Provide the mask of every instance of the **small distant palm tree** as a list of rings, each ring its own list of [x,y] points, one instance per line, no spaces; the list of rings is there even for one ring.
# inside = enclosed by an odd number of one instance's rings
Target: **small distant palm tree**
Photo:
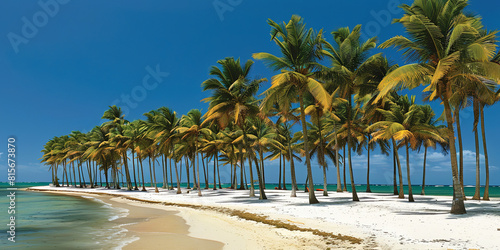
[[[420,123],[428,126],[433,129],[438,133],[439,137],[433,137],[418,138],[420,146],[424,147],[423,171],[423,175],[421,195],[425,195],[425,188],[426,168],[427,152],[429,147],[436,149],[436,146],[439,145],[441,146],[442,150],[446,155],[448,147],[448,141],[446,127],[442,125],[438,125],[438,121],[434,119],[435,115],[433,110],[430,105],[424,105],[419,107],[422,112]],[[439,138],[440,137],[444,140],[441,140]],[[439,140],[435,139],[438,138]]]
[[[392,140],[394,149],[404,146],[406,150],[406,156],[407,174],[409,193],[409,201],[412,202],[414,201],[412,190],[410,174],[410,169],[409,148],[416,149],[419,145],[419,139],[429,139],[437,141],[441,143],[445,143],[445,141],[440,135],[436,128],[428,124],[421,123],[424,114],[419,106],[415,104],[415,95],[409,99],[406,95],[401,97],[394,103],[392,103],[390,110],[379,110],[385,117],[385,121],[380,121],[368,127],[367,131],[372,132],[373,141],[381,140]],[[397,162],[399,162],[399,157],[396,149]],[[400,195],[404,191],[400,189]],[[399,140],[399,145],[395,142]]]
[[[202,196],[200,184],[199,158],[199,151],[202,140],[204,135],[211,135],[211,130],[202,126],[203,120],[202,115],[200,110],[195,109],[189,111],[187,115],[183,115],[180,122],[180,126],[176,130],[182,135],[181,139],[186,141],[194,147],[194,154],[196,161],[197,182],[198,196]]]

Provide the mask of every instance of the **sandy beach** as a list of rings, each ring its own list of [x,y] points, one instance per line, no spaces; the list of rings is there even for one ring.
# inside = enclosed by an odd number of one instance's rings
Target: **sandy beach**
[[[228,190],[203,190],[203,197],[198,197],[196,193],[183,191],[179,196],[173,190],[162,190],[156,194],[152,189],[145,192],[120,190],[41,187],[29,188],[40,191],[70,192],[76,195],[99,195],[99,199],[118,207],[124,208],[130,211],[128,216],[120,219],[124,224],[135,223],[125,226],[130,236],[141,238],[129,244],[123,249],[134,249],[161,245],[176,246],[181,249],[220,249],[346,249],[496,249],[499,244],[497,238],[500,234],[500,199],[495,198],[490,201],[475,201],[467,200],[466,204],[468,213],[464,215],[452,215],[448,213],[452,197],[440,196],[415,196],[416,202],[412,203],[389,194],[359,193],[361,202],[351,202],[350,193],[329,192],[329,197],[318,196],[321,203],[316,205],[308,205],[307,200],[307,193],[298,192],[298,198],[289,198],[290,191],[267,190],[268,200],[263,201],[248,197],[248,191]],[[285,225],[276,225],[277,220]],[[264,222],[257,222],[265,217]],[[294,227],[302,229],[297,232]]]

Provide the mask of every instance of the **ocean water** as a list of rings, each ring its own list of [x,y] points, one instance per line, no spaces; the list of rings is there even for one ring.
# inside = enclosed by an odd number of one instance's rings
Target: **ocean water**
[[[425,195],[449,196],[453,196],[453,189],[451,185],[426,185],[425,190]],[[376,193],[384,193],[393,194],[393,185],[386,185],[372,184],[370,186],[371,192]],[[500,186],[489,186],[489,193],[490,197],[500,197]],[[475,186],[465,186],[464,191],[466,196],[473,196],[475,192]],[[355,185],[357,192],[366,192],[367,186],[368,185],[363,184]],[[422,187],[419,185],[412,185],[413,194],[420,194]],[[278,187],[278,183],[266,183],[266,189],[275,189]],[[327,184],[327,191],[336,191],[336,184]],[[314,184],[315,189],[323,189],[323,184]],[[299,190],[305,190],[305,185],[303,184],[297,184]],[[291,191],[291,184],[286,182],[286,189]],[[406,195],[408,192],[408,186],[405,184],[403,188]],[[484,186],[481,186],[480,190],[481,198],[484,193]],[[230,187],[230,184],[221,184],[222,188],[226,188]],[[350,183],[348,184],[346,189],[350,192],[352,191]],[[187,185],[187,183],[181,183],[181,187],[185,188]],[[157,187],[160,188],[164,185],[161,183],[157,183]],[[200,184],[202,188],[205,188],[205,183],[201,182]],[[149,183],[146,183],[146,187],[150,187],[153,186]],[[209,182],[209,187],[213,189],[213,184]],[[191,183],[191,189],[194,185]],[[238,185],[239,188],[239,182]],[[398,188],[399,191],[399,185]]]
[[[102,201],[89,197],[85,198],[52,194],[42,192],[16,191],[15,226],[16,242],[7,241],[10,220],[8,212],[9,202],[7,186],[5,183],[0,183],[0,227],[3,236],[0,242],[0,249],[109,249],[116,248],[125,242],[125,229],[121,228],[122,225],[115,223],[115,219],[126,215],[127,210],[112,207]],[[23,183],[15,185],[18,188],[45,185],[49,183]]]

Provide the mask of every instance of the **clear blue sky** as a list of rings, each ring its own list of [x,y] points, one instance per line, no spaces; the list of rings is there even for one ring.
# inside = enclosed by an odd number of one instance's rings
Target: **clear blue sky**
[[[219,60],[230,56],[247,60],[256,52],[278,53],[276,45],[270,41],[268,17],[278,22],[289,20],[293,13],[303,16],[308,26],[318,30],[322,28],[331,42],[330,32],[338,27],[364,25],[363,34],[376,35],[383,41],[404,32],[398,24],[390,25],[385,21],[403,15],[394,5],[412,2],[407,0],[309,1],[294,0],[282,1],[219,0],[215,1],[117,1],[40,0],[47,6],[38,5],[38,1],[24,1],[6,0],[0,2],[0,72],[2,108],[0,112],[1,122],[0,165],[1,182],[6,180],[6,146],[9,135],[17,137],[18,181],[51,181],[48,168],[39,163],[40,151],[47,140],[77,130],[87,132],[94,126],[103,122],[100,118],[109,105],[116,104],[128,109],[126,118],[130,120],[141,118],[143,113],[166,105],[182,115],[195,108],[206,111],[207,105],[199,101],[209,95],[201,91],[200,83],[209,78],[207,70]],[[500,159],[496,145],[500,138],[500,134],[495,132],[500,107],[498,105],[485,110],[492,184],[500,184]],[[472,110],[466,109],[462,117],[466,161],[465,184],[474,184],[474,143],[472,129]],[[451,184],[449,157],[430,150],[428,177],[428,184]],[[500,29],[498,13],[500,3],[495,0],[471,0],[469,11],[481,15],[488,29]],[[372,155],[372,183],[390,184],[392,172],[392,160],[383,156],[376,150]],[[354,170],[356,183],[366,183],[366,156],[354,157]],[[422,153],[413,152],[411,158],[414,185],[421,183]],[[260,62],[255,62],[252,76],[270,78],[273,74]],[[277,161],[267,164],[266,181],[277,180]],[[155,76],[163,81],[154,87],[154,75],[143,86],[143,80],[150,71],[164,72]],[[400,55],[391,50],[383,50],[393,63],[402,63]],[[322,181],[320,168],[314,167],[314,179],[317,184]],[[335,182],[335,169],[332,165],[328,174],[329,182]],[[298,181],[303,182],[305,175],[304,168],[298,168]],[[438,103],[432,103],[439,115],[442,109]],[[421,89],[412,92],[421,101]],[[131,96],[128,104],[121,96]]]

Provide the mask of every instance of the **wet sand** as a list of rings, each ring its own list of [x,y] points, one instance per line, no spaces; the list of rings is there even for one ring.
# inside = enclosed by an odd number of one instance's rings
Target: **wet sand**
[[[160,248],[183,249],[202,249],[215,250],[222,249],[224,244],[220,242],[211,240],[195,238],[188,235],[190,227],[183,218],[177,215],[179,213],[174,210],[168,211],[139,205],[134,202],[127,201],[119,198],[111,198],[100,196],[98,197],[105,202],[110,204],[114,207],[126,208],[130,212],[126,217],[117,219],[116,222],[122,224],[127,224],[123,227],[128,230],[127,236],[131,238],[134,237],[139,237],[139,239],[125,246],[123,249],[155,249]]]

